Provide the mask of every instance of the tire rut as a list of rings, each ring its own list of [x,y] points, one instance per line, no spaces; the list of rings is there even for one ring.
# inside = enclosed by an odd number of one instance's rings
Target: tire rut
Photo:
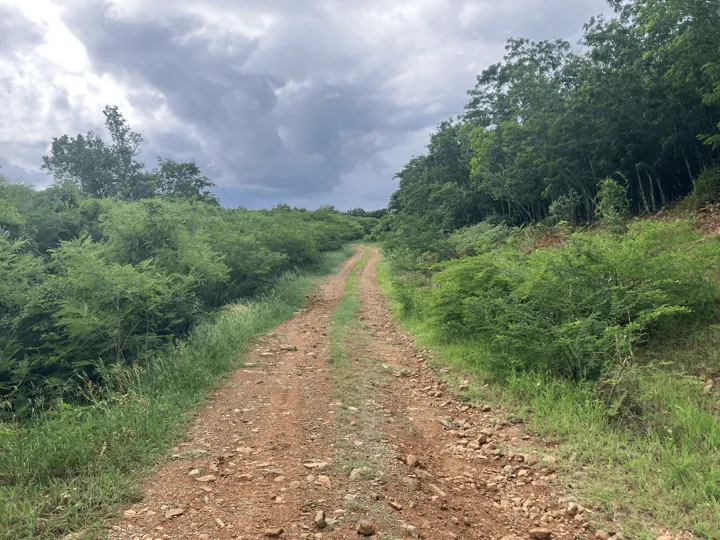
[[[285,528],[285,538],[297,534],[298,522],[309,516],[308,501],[326,498],[330,490],[321,479],[308,480],[308,473],[324,476],[320,470],[332,455],[333,436],[327,428],[332,420],[330,405],[332,391],[329,372],[328,336],[330,316],[343,296],[345,280],[363,254],[361,250],[343,264],[339,272],[326,279],[308,306],[259,341],[247,355],[244,368],[237,370],[200,411],[185,440],[173,450],[173,459],[161,465],[143,489],[142,501],[125,510],[122,521],[110,528],[109,539],[145,539],[160,538],[183,539],[267,538],[266,534]]]
[[[523,433],[522,428],[502,420],[502,412],[460,401],[429,367],[425,354],[394,324],[375,276],[380,253],[374,248],[361,248],[322,287],[306,308],[259,341],[246,358],[246,367],[235,372],[200,412],[185,441],[173,450],[175,459],[161,465],[145,487],[143,500],[125,511],[123,519],[108,532],[112,539],[261,539],[276,534],[285,539],[358,539],[357,520],[368,519],[374,524],[377,540],[395,538],[460,539],[579,538],[588,534],[582,507],[570,511],[551,486],[555,473],[551,457],[512,450],[523,446],[544,444]],[[360,273],[358,323],[345,336],[348,360],[342,369],[332,363],[329,344],[332,313],[338,308],[353,268],[368,250],[371,256]],[[328,526],[319,529],[313,522],[318,511],[324,511]]]

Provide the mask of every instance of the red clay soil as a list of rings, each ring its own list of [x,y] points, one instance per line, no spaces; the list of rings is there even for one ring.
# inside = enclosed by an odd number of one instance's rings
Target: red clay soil
[[[393,323],[375,276],[379,253],[373,248],[361,248],[336,274],[326,279],[307,307],[269,334],[247,355],[245,368],[238,370],[199,413],[184,442],[172,451],[173,458],[161,465],[145,487],[142,501],[125,510],[123,518],[107,532],[111,539],[162,539],[361,538],[357,524],[374,538],[480,539],[547,538],[567,539],[588,536],[587,510],[559,498],[549,487],[556,475],[552,456],[513,453],[512,448],[528,443],[520,425],[511,424],[485,405],[460,403],[428,367],[423,354]],[[331,316],[343,297],[347,278],[365,251],[371,256],[360,273],[360,321],[345,338],[350,361],[342,372],[331,360],[329,336],[332,332]]]

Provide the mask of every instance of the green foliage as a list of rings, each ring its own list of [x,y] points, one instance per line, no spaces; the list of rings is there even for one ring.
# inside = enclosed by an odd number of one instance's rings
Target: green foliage
[[[448,237],[448,241],[452,246],[458,257],[465,257],[487,252],[507,241],[512,233],[511,228],[504,224],[494,226],[487,222],[483,222],[476,225],[458,230]]]
[[[52,140],[49,156],[44,156],[42,168],[52,174],[58,184],[71,183],[91,197],[102,198],[115,197],[127,200],[138,200],[155,196],[174,197],[200,200],[217,205],[217,200],[208,189],[215,186],[207,177],[203,176],[195,162],[178,163],[168,159],[158,158],[159,170],[149,172],[144,170],[144,164],[134,159],[139,155],[142,135],[133,131],[117,107],[106,106],[104,111],[106,129],[112,142],[109,146],[100,136],[91,131],[85,135],[79,134],[73,138],[65,134]]]
[[[689,325],[711,319],[715,314],[720,291],[714,279],[720,251],[716,244],[705,241],[686,224],[637,223],[622,237],[603,235],[573,235],[567,245],[559,248],[538,249],[526,255],[511,245],[460,260],[444,263],[433,279],[435,286],[426,292],[426,315],[449,340],[459,336],[471,336],[487,344],[492,354],[490,369],[504,378],[514,371],[538,371],[572,379],[600,378],[609,365],[623,364],[633,358],[635,349],[651,338],[680,333]]]
[[[430,138],[426,154],[412,158],[396,176],[400,183],[390,202],[391,220],[386,220],[381,239],[398,244],[413,241],[405,232],[413,229],[413,236],[442,238],[448,233],[483,221],[502,222],[517,226],[542,221],[549,216],[554,223],[565,221],[573,225],[593,220],[596,200],[603,178],[623,178],[631,213],[651,213],[690,193],[695,177],[718,163],[717,131],[720,120],[720,72],[717,61],[720,38],[720,12],[707,0],[628,0],[617,3],[614,17],[593,17],[584,27],[581,52],[563,40],[531,41],[527,39],[508,39],[504,58],[478,75],[462,120],[442,122]],[[435,250],[439,259],[449,258],[440,241],[406,248],[420,254]],[[615,230],[622,230],[623,212],[605,216]]]
[[[407,283],[405,276],[397,273],[390,259],[378,271],[382,289],[396,300],[391,306],[420,346],[433,348],[431,357],[452,387],[460,380],[470,387],[463,397],[482,404],[498,404],[523,417],[528,427],[556,444],[554,452],[570,493],[589,504],[595,504],[598,529],[606,522],[627,537],[655,539],[659,530],[673,529],[693,532],[698,538],[717,538],[720,534],[720,515],[717,511],[720,471],[717,456],[720,451],[720,425],[716,392],[702,391],[706,380],[720,373],[720,333],[717,328],[692,327],[689,323],[671,328],[677,339],[655,339],[649,345],[635,350],[634,361],[611,365],[600,381],[576,381],[536,371],[501,371],[499,380],[498,363],[487,343],[471,334],[454,334],[450,340],[445,332],[438,332],[434,320],[422,316],[422,311],[406,312],[397,301]],[[716,269],[712,269],[712,281],[717,281]]]
[[[156,352],[143,364],[111,370],[114,391],[86,386],[87,399],[82,405],[62,403],[50,410],[40,413],[30,422],[0,423],[0,537],[11,539],[40,538],[44,539],[61,538],[68,534],[80,532],[82,537],[100,537],[107,532],[107,521],[118,512],[120,507],[136,500],[139,483],[150,474],[167,449],[184,436],[197,408],[229,371],[242,366],[242,352],[255,338],[288,317],[304,303],[313,286],[312,277],[285,274],[266,294],[237,306],[229,305],[217,311],[196,327],[187,338]],[[325,255],[317,271],[324,274],[349,254],[334,252]]]
[[[325,254],[341,249],[347,242],[364,237],[366,228],[361,219],[326,208],[313,212],[285,207],[270,211],[226,210],[194,192],[203,185],[195,168],[168,169],[169,163],[163,162],[168,180],[162,196],[128,201],[90,196],[72,182],[59,183],[41,192],[5,181],[0,182],[0,210],[5,208],[0,246],[0,415],[24,419],[63,400],[73,403],[86,402],[88,388],[98,389],[113,384],[108,375],[129,365],[143,365],[156,351],[182,336],[221,305],[241,299],[246,301],[273,289],[288,272],[304,271],[323,265]],[[181,187],[184,181],[199,182],[189,191]]]
[[[575,225],[579,222],[582,215],[582,199],[578,193],[571,189],[568,193],[560,196],[549,205],[549,218],[555,223],[566,222],[570,224]]]
[[[704,204],[720,202],[720,164],[713,168],[705,171],[698,177],[694,183],[694,190],[693,194],[699,204]]]
[[[630,203],[627,196],[627,191],[625,187],[621,185],[613,179],[607,178],[600,183],[600,189],[598,195],[598,201],[597,212],[600,217],[602,222],[610,227],[614,232],[621,233],[625,231],[624,223],[630,217]]]

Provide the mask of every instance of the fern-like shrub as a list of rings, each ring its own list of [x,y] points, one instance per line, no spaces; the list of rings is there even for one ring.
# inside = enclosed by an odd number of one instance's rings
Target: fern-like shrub
[[[654,336],[665,336],[685,331],[688,325],[708,320],[717,314],[717,303],[720,293],[716,278],[720,252],[718,243],[704,239],[685,222],[672,223],[640,222],[631,225],[627,235],[572,235],[567,244],[558,248],[539,249],[526,254],[509,245],[468,258],[444,263],[434,278],[434,287],[427,292],[426,314],[447,338],[476,339],[487,345],[492,355],[488,367],[501,376],[515,371],[536,371],[576,379],[599,379],[608,366],[630,361],[636,348]]]

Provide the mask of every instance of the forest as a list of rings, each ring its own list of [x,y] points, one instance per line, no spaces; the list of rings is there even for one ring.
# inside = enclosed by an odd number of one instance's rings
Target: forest
[[[105,108],[108,143],[95,133],[71,137],[64,135],[53,140],[42,167],[53,175],[54,185],[41,191],[0,177],[0,399],[5,419],[29,417],[62,401],[83,401],[83,396],[110,383],[121,368],[143,363],[158,350],[182,337],[222,305],[268,294],[281,277],[318,266],[326,253],[341,250],[350,240],[360,238],[378,221],[372,217],[343,214],[330,207],[312,211],[281,206],[265,211],[222,208],[209,190],[214,185],[193,162],[180,163],[160,158],[156,169],[148,170],[138,160],[142,136],[133,131],[116,107]]]
[[[701,173],[713,167],[720,157],[720,16],[716,2],[708,0],[637,1],[613,3],[617,14],[611,18],[596,17],[587,22],[579,48],[563,40],[533,42],[520,38],[507,40],[505,59],[480,73],[461,117],[441,123],[430,139],[426,154],[412,158],[398,174],[399,188],[389,202],[396,227],[411,226],[442,234],[486,220],[514,225],[533,223],[547,219],[575,224],[596,218],[595,204],[601,181],[609,178],[625,187],[633,213],[652,213],[690,192]]]

